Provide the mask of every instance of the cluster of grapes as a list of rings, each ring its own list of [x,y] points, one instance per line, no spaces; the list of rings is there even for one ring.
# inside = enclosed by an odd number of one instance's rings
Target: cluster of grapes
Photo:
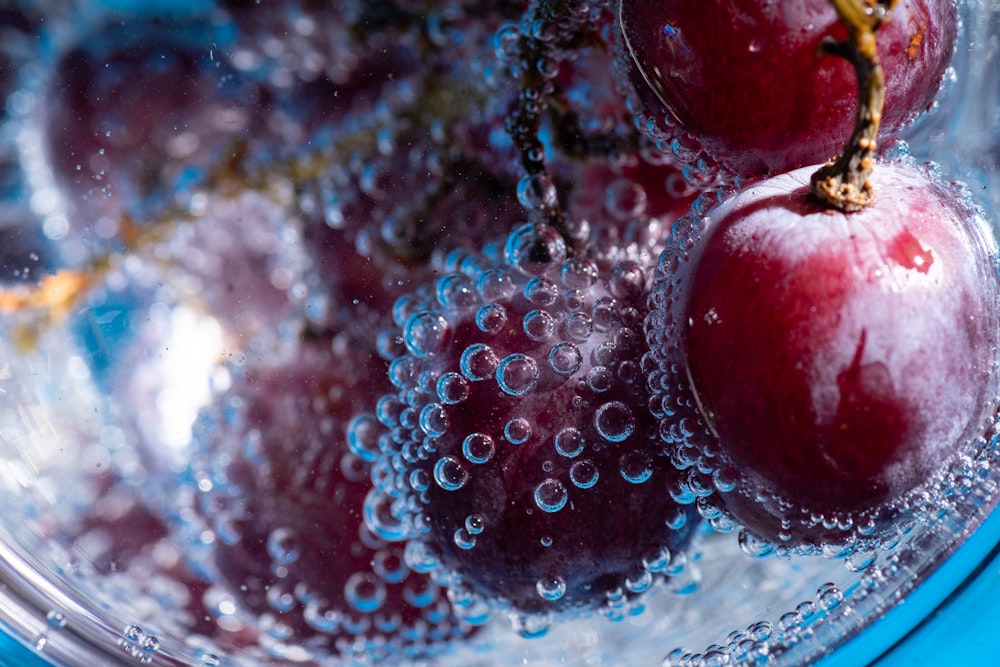
[[[75,531],[105,536],[98,570],[147,567],[183,584],[187,629],[222,650],[292,660],[402,661],[437,655],[500,615],[525,637],[541,637],[556,620],[596,614],[618,620],[639,612],[654,587],[687,590],[702,524],[726,533],[739,527],[745,551],[838,555],[883,545],[958,446],[982,436],[995,406],[1000,309],[992,235],[966,194],[903,156],[877,150],[932,105],[956,44],[957,18],[953,0],[810,0],[792,5],[754,0],[360,0],[274,3],[230,1],[121,22],[110,12],[65,11],[46,75],[18,64],[35,82],[1,82],[57,101],[40,114],[21,104],[18,146],[55,265],[84,274],[88,312],[132,312],[126,323],[91,318],[79,333],[139,455],[96,474],[95,496],[114,499],[121,489],[155,488],[132,502],[100,502]],[[175,438],[176,416],[164,410],[169,361],[148,354],[174,340],[149,304],[179,303],[234,353],[217,365],[194,424]],[[46,33],[38,12],[0,17],[7,31]],[[839,212],[815,193],[829,180],[859,210]],[[816,166],[846,146],[844,157],[810,180]]]

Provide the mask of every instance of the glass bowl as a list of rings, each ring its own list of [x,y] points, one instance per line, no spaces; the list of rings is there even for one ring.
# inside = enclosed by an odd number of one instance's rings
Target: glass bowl
[[[357,127],[405,108],[410,89],[386,83],[383,100],[363,98],[351,112],[329,111],[333,120],[285,110],[256,88],[287,88],[289,72],[320,71],[312,40],[324,30],[335,36],[346,26],[323,23],[295,4],[238,25],[229,14],[256,10],[248,3],[107,0],[101,3],[17,3],[0,11],[5,109],[0,139],[3,198],[0,202],[0,500],[0,665],[158,664],[163,665],[363,664],[373,657],[354,647],[340,659],[273,622],[235,614],[233,593],[217,589],[203,553],[214,538],[192,516],[191,496],[199,483],[189,464],[206,407],[253,358],[281,350],[330,298],[304,268],[302,230],[288,222],[308,206],[297,187],[311,177],[310,151],[324,148],[324,124]],[[971,446],[951,472],[938,509],[915,518],[893,549],[846,559],[748,557],[733,535],[703,532],[691,553],[670,563],[671,580],[644,595],[642,605],[619,620],[578,618],[557,622],[538,639],[520,637],[497,612],[467,639],[400,662],[444,665],[821,665],[974,663],[993,655],[984,629],[992,614],[1000,536],[997,437]],[[966,0],[954,67],[936,108],[904,136],[915,159],[934,161],[946,179],[963,181],[994,223],[1000,210],[1000,5],[994,0]],[[173,120],[160,109],[203,102],[209,117],[183,117],[186,123],[210,122],[212,130],[200,135],[174,125],[149,163],[131,162],[124,180],[114,160]],[[460,2],[399,1],[406,13],[434,9],[425,23],[429,50],[457,35],[484,37],[468,24],[455,32],[433,30],[453,20]],[[359,0],[332,14],[375,21],[390,3]],[[265,181],[234,177],[232,164],[248,156]],[[496,25],[512,25],[523,7],[510,2]],[[236,218],[252,220],[242,233],[227,236],[224,225]],[[257,30],[253,50],[240,41],[240,30]],[[177,68],[188,73],[188,89],[168,77]],[[249,71],[260,77],[249,84],[233,80]],[[271,131],[285,146],[256,140]],[[113,103],[88,101],[83,94],[107,96]],[[87,133],[73,134],[73,123],[87,123]],[[303,107],[313,89],[303,84]],[[594,2],[596,17],[610,9]]]

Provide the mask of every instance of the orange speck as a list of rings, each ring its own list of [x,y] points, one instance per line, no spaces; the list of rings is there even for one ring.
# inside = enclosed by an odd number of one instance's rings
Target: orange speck
[[[912,36],[906,51],[907,55],[911,60],[915,60],[919,55],[924,36],[925,29],[922,28]]]

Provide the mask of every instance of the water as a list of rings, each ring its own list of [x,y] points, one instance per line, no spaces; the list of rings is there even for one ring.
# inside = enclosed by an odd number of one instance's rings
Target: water
[[[521,25],[519,8],[476,12],[461,2],[434,3],[425,20],[349,1],[318,19],[292,5],[235,20],[214,4],[192,3],[151,20],[159,6],[26,6],[26,25],[5,25],[3,55],[14,63],[0,133],[4,197],[0,210],[5,297],[0,355],[0,499],[4,627],[30,654],[63,664],[256,665],[279,660],[320,661],[333,652],[359,664],[387,657],[416,664],[789,665],[813,660],[887,612],[905,595],[922,607],[916,584],[974,529],[996,501],[996,442],[974,443],[885,549],[860,550],[843,559],[779,557],[772,546],[738,538],[712,503],[710,491],[729,485],[725,470],[674,480],[657,444],[691,437],[693,426],[681,418],[665,433],[623,401],[647,368],[633,358],[655,245],[693,196],[673,163],[685,146],[640,147],[685,203],[658,201],[653,185],[613,160],[592,171],[556,156],[567,147],[547,129],[528,155],[551,168],[525,177],[496,155],[515,155],[503,122],[511,77],[524,77],[517,35],[529,34],[543,52],[527,102],[543,93],[557,63],[576,62],[537,16]],[[946,179],[961,178],[989,212],[1000,209],[997,151],[983,128],[997,129],[997,8],[971,2],[952,92],[907,138],[917,160],[933,158]],[[608,536],[630,520],[651,519],[662,538],[635,548],[610,582],[595,585],[596,612],[555,617],[536,606],[580,601],[580,568],[556,568],[566,544],[596,526]],[[524,532],[496,538],[499,498],[484,493],[428,521],[428,503],[492,483],[484,471],[528,455]],[[625,102],[580,73],[618,66],[588,52],[569,73],[571,97],[598,101],[582,122],[612,146],[576,146],[618,156],[632,123],[603,111]],[[491,432],[471,428],[461,406],[530,398],[558,386],[569,387],[560,407],[594,414],[572,433],[531,413],[505,415]],[[538,562],[553,565],[497,592],[452,577],[455,567],[521,537]],[[344,605],[327,598],[335,575],[322,551],[360,561],[343,579]],[[714,186],[716,172],[695,155],[685,168],[690,184]],[[471,341],[454,363],[437,365],[456,331]],[[301,373],[304,396],[266,378],[292,368]],[[596,238],[594,258],[569,257],[570,245],[589,232]],[[608,21],[608,7],[584,2],[574,21]],[[650,502],[616,521],[603,489],[622,502]],[[658,413],[683,411],[664,376]],[[363,19],[375,28],[363,49],[349,28]],[[152,104],[133,83],[141,74],[158,83]],[[398,598],[420,612],[410,617],[385,613]],[[917,622],[888,613],[891,636]],[[454,149],[459,140],[486,147],[487,157]],[[275,454],[268,444],[286,438],[302,446]],[[125,11],[124,19],[103,27],[104,11]],[[359,495],[345,519],[339,494]],[[657,501],[639,500],[654,484],[665,490]],[[442,540],[401,541],[436,529]],[[330,524],[351,528],[327,545]],[[652,433],[647,451],[623,449]],[[289,505],[280,484],[301,494]],[[364,497],[369,477],[382,493]],[[296,415],[320,415],[303,429]],[[363,514],[374,532],[358,532]],[[262,387],[257,403],[245,386]]]

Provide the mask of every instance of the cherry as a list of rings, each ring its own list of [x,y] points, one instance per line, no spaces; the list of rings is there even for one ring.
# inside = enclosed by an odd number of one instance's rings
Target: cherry
[[[697,224],[708,228],[690,258],[692,269],[678,271],[677,306],[664,299],[661,323],[673,321],[680,343],[661,359],[662,369],[679,360],[702,426],[695,428],[688,415],[661,413],[677,437],[697,450],[676,456],[687,464],[708,455],[719,494],[705,505],[710,513],[720,511],[763,541],[806,549],[868,529],[892,516],[891,504],[903,505],[906,494],[926,483],[959,448],[980,435],[995,404],[999,315],[995,244],[985,225],[944,184],[909,163],[880,163],[874,178],[878,196],[865,210],[848,214],[832,211],[809,194],[809,169],[798,170],[751,186],[710,211]]]
[[[627,44],[637,66],[638,89],[653,114],[677,124],[682,143],[689,132],[707,153],[739,175],[776,173],[825,161],[837,153],[850,134],[856,84],[849,65],[839,58],[817,56],[822,41],[828,37],[842,39],[846,33],[828,0],[782,3],[753,0],[621,0],[621,22]],[[901,0],[893,11],[893,19],[878,31],[879,54],[886,76],[887,99],[882,122],[884,136],[893,136],[931,105],[951,59],[957,35],[956,3],[951,0]]]
[[[218,608],[215,615],[257,618],[257,626],[288,643],[352,657],[411,658],[440,652],[449,640],[469,635],[472,628],[456,619],[441,589],[425,575],[413,572],[404,562],[402,546],[385,543],[367,531],[362,518],[365,497],[370,487],[367,461],[375,455],[362,440],[347,441],[348,422],[383,385],[384,365],[372,355],[370,341],[350,333],[304,339],[288,358],[257,363],[235,377],[233,385],[200,420],[197,440],[201,448],[192,457],[191,473],[195,491],[191,508],[213,536],[209,540],[190,527],[201,547],[195,565],[227,591],[237,610]]]
[[[673,470],[656,441],[655,426],[646,409],[648,397],[639,364],[648,270],[637,262],[602,263],[583,256],[567,258],[562,239],[548,226],[528,224],[512,232],[505,245],[505,261],[492,253],[466,263],[464,272],[446,275],[430,288],[399,300],[395,315],[407,351],[393,362],[389,374],[398,389],[380,400],[378,416],[390,430],[382,439],[384,456],[373,471],[376,487],[369,519],[378,534],[409,537],[411,560],[436,571],[473,610],[485,605],[513,610],[518,629],[529,637],[543,632],[553,612],[625,614],[631,598],[650,587],[668,565],[681,556],[696,531],[693,510],[677,505],[666,492]]]

